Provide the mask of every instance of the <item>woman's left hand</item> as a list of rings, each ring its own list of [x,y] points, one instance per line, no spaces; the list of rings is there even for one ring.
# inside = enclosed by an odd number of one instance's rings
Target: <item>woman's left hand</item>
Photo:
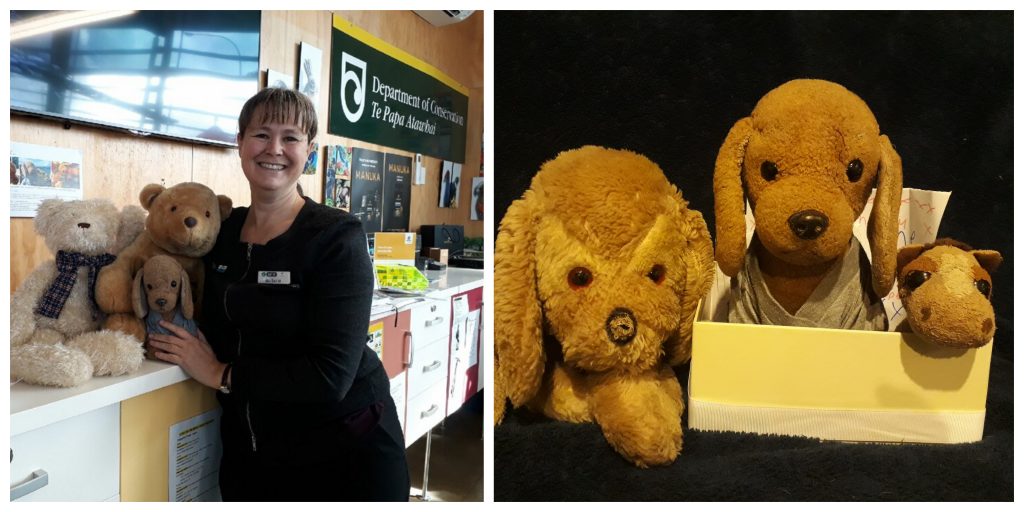
[[[165,321],[161,321],[160,325],[172,333],[171,335],[152,333],[148,336],[149,344],[153,349],[154,355],[161,360],[179,365],[183,370],[203,385],[216,389],[220,387],[223,371],[226,365],[218,361],[216,356],[202,332],[198,330],[198,337],[191,335],[186,329]]]

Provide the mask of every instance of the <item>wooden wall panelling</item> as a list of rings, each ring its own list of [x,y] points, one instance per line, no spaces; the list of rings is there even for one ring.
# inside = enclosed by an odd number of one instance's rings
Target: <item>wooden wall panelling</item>
[[[248,205],[250,201],[248,186],[241,171],[236,149],[133,136],[112,130],[75,125],[66,131],[59,122],[11,115],[11,141],[79,149],[83,151],[84,197],[107,197],[120,207],[137,203],[139,190],[148,183],[162,183],[169,186],[184,181],[195,181],[209,185],[216,193],[228,195],[236,206]],[[416,231],[421,224],[463,224],[467,236],[483,236],[483,222],[468,220],[472,178],[478,175],[483,121],[483,15],[479,12],[462,22],[444,27],[434,27],[410,11],[338,11],[340,15],[383,40],[429,63],[471,90],[467,126],[466,158],[461,176],[459,209],[437,208],[440,160],[426,156],[427,176],[425,185],[412,187],[410,229]],[[330,53],[333,13],[324,11],[262,11],[260,69],[262,74],[268,67],[295,77],[298,71],[300,42],[306,41],[323,51],[319,108],[320,124],[318,138],[320,150],[317,174],[300,178],[304,193],[322,202],[326,146],[341,144],[415,157],[412,153],[327,134],[330,84]],[[11,291],[15,289],[33,268],[53,256],[33,230],[32,219],[11,219]],[[261,75],[260,87],[266,78]]]

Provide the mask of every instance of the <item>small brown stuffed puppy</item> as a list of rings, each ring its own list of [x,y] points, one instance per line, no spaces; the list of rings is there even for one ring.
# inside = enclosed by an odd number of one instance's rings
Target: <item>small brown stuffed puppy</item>
[[[975,250],[966,244],[950,239],[940,239],[931,244],[905,246],[898,255],[899,294],[906,312],[909,327],[923,339],[942,345],[963,348],[983,346],[991,340],[995,331],[995,315],[991,304],[992,284],[991,276],[1002,262],[1002,257],[998,252],[990,250]]]
[[[693,321],[698,301],[707,293],[713,273],[711,240],[701,214],[688,208],[680,193],[651,160],[631,152],[590,146],[562,153],[542,166],[524,196],[512,204],[502,221],[495,247],[495,423],[501,422],[507,397],[514,406],[527,406],[559,421],[598,423],[612,448],[639,467],[672,463],[682,448],[682,389],[671,367],[689,360]]]
[[[858,329],[885,329],[885,314],[878,300],[891,290],[895,274],[897,225],[902,184],[901,160],[886,136],[880,134],[876,119],[862,99],[838,84],[820,80],[800,79],[788,82],[767,93],[757,104],[750,116],[735,122],[720,150],[715,164],[714,189],[716,224],[716,259],[723,272],[734,279],[730,320],[736,322]],[[866,258],[861,258],[859,244],[852,236],[852,225],[865,206],[873,187],[878,187],[868,225],[872,259],[868,276]],[[749,253],[746,246],[745,199],[750,201],[756,226]]]

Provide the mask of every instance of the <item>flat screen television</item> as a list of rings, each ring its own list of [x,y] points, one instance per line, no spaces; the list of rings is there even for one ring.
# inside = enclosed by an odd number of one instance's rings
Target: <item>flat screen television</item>
[[[259,89],[260,11],[138,11],[126,16],[11,41],[10,76],[12,114],[19,113],[126,130],[139,135],[150,135],[224,146],[234,146],[239,111],[246,100]],[[41,11],[10,11],[12,27],[19,21],[38,15]]]

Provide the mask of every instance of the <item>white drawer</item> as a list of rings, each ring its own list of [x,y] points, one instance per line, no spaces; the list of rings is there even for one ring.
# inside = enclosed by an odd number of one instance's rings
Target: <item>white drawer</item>
[[[445,417],[446,381],[442,380],[418,395],[409,400],[407,411],[406,432],[406,443],[407,447],[417,440],[431,428],[441,422]]]
[[[427,341],[434,340],[442,337],[447,338],[449,329],[451,308],[450,301],[435,301],[431,300],[410,310],[410,329],[415,339]]]
[[[13,459],[10,464],[10,483],[12,488],[29,480],[36,471],[41,470],[47,472],[48,484],[22,497],[16,501],[116,501],[119,491],[120,459],[119,455],[120,427],[120,404],[113,404],[108,406],[12,437],[11,444]]]
[[[443,338],[435,340],[425,347],[421,347],[414,341],[415,348],[412,355],[412,359],[408,371],[408,396],[416,396],[440,380],[445,380],[448,374],[449,359],[448,354],[448,338]]]

